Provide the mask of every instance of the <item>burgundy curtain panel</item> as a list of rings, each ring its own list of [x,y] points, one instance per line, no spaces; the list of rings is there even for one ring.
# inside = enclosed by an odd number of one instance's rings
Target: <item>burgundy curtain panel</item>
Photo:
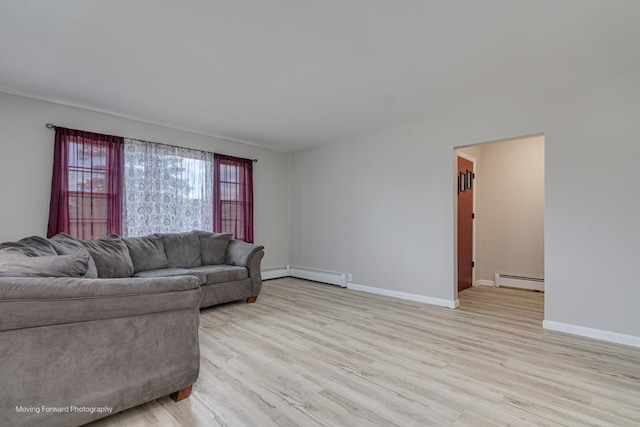
[[[253,193],[252,160],[223,155],[214,154],[214,232],[233,233],[236,239],[253,243]]]
[[[65,141],[64,132],[66,129],[56,127],[55,134],[53,170],[51,189],[51,194],[47,235],[49,238],[60,232],[69,232],[69,227],[68,187],[68,145]]]
[[[64,232],[81,239],[89,239],[103,237],[113,233],[121,235],[124,153],[124,139],[120,137],[56,127],[51,195],[48,229],[47,233],[48,237]]]

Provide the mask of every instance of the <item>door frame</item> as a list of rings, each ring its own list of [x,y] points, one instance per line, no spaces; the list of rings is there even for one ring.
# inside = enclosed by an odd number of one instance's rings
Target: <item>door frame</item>
[[[454,230],[454,257],[455,263],[454,278],[455,300],[458,301],[457,297],[458,293],[458,238],[457,234],[458,224],[458,199],[457,195],[458,183],[457,184],[458,176],[458,157],[461,157],[473,163],[473,169],[472,173],[476,176],[476,158],[460,151],[458,147],[454,151],[454,225],[455,223]],[[476,249],[477,236],[476,235],[476,220],[474,219],[472,226],[472,257],[475,264],[477,258]],[[473,194],[473,205],[472,210],[475,215],[477,212],[477,207],[476,203],[477,193],[477,186],[474,181]],[[476,279],[476,266],[472,270],[472,287],[477,286]]]

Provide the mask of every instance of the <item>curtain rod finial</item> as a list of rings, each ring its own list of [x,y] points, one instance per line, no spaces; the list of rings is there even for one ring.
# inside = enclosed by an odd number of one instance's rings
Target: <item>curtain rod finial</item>
[[[51,129],[55,129],[56,126],[50,123],[46,123],[46,128]]]

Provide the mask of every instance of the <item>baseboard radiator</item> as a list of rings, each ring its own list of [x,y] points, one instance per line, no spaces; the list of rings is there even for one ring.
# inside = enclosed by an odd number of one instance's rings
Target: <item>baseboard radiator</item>
[[[540,291],[544,291],[544,279],[505,274],[495,273],[495,287],[509,287],[526,289]]]
[[[292,277],[304,279],[329,284],[331,284],[343,287],[347,287],[347,275],[343,273],[331,272],[300,267],[288,266],[289,275]]]

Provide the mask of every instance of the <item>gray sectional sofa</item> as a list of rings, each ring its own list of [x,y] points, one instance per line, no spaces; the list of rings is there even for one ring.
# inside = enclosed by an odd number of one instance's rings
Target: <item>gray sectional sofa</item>
[[[162,277],[192,275],[199,279],[202,291],[200,307],[206,307],[222,303],[244,299],[254,303],[261,290],[260,264],[264,254],[263,247],[232,239],[232,234],[220,234],[198,231],[192,233],[170,234],[161,234],[142,237],[122,238],[131,258],[135,277]]]
[[[254,302],[261,289],[260,265],[264,247],[233,240],[230,235],[201,232],[130,237],[112,237],[82,242],[62,233],[47,240],[37,236],[0,244],[0,408],[0,425],[31,426],[80,425],[166,395],[178,400],[188,396],[199,371],[198,325],[200,308],[235,300]]]

